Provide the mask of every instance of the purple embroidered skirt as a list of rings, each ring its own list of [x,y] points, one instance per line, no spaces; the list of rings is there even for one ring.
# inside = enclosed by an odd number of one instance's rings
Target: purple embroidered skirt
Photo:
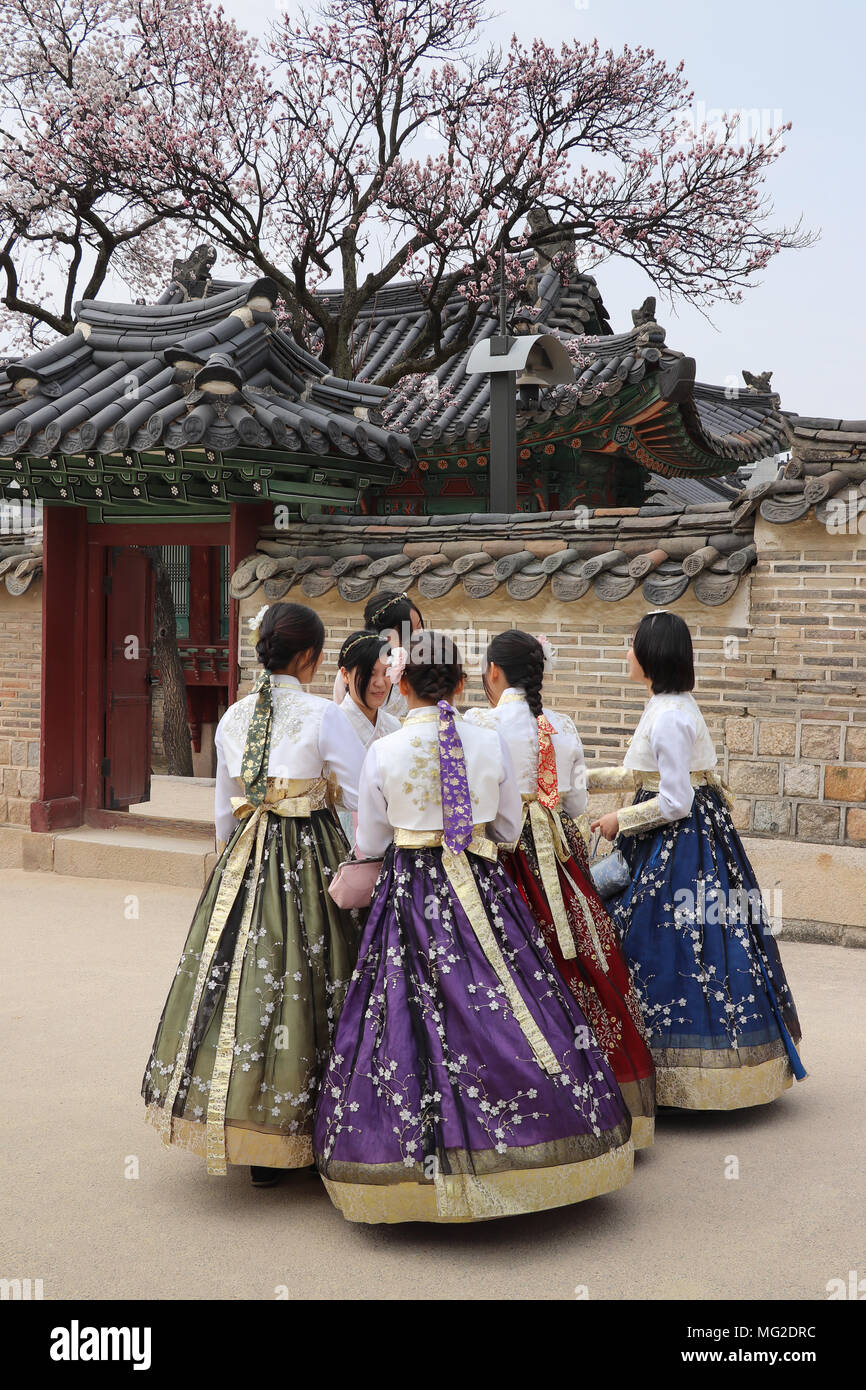
[[[580,1008],[564,986],[524,902],[498,863],[472,853],[455,857],[438,847],[392,848],[387,853],[321,1086],[314,1128],[314,1152],[329,1194],[346,1219],[369,1222],[481,1220],[570,1204],[617,1188],[629,1181],[633,1160],[629,1115],[611,1071]]]

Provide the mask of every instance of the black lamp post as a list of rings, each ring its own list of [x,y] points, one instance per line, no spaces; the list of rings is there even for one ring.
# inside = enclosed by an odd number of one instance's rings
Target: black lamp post
[[[561,341],[550,333],[513,336],[507,332],[504,247],[500,256],[499,333],[477,342],[468,355],[465,369],[468,375],[488,373],[490,381],[490,406],[489,509],[495,513],[513,514],[517,509],[516,391],[518,374],[530,372],[534,382],[550,385],[574,381],[573,365]]]
[[[503,362],[499,369],[493,368],[490,375],[490,414],[489,505],[492,513],[516,513],[517,464],[516,455],[516,371],[508,370]],[[490,358],[506,358],[516,339],[508,334],[506,314],[505,259],[503,246],[500,253],[499,332],[489,338]]]

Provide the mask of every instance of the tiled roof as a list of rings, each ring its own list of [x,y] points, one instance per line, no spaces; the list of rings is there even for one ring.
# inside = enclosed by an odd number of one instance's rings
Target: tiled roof
[[[862,518],[866,513],[866,420],[846,420],[785,414],[785,426],[792,455],[780,477],[751,491],[760,496],[760,515],[769,521],[782,524],[802,519],[812,511],[819,522],[863,534]]]
[[[567,416],[605,402],[650,376],[658,375],[663,395],[680,406],[684,431],[701,451],[722,461],[749,462],[786,448],[778,394],[746,386],[735,390],[694,382],[694,361],[665,347],[665,329],[649,318],[624,333],[612,333],[594,278],[583,275],[566,285],[552,267],[539,276],[536,303],[522,315],[524,330],[552,332],[568,344],[575,358],[575,383],[543,391],[535,404],[518,407],[517,433],[554,416]],[[422,384],[415,376],[396,384],[382,410],[392,426],[406,430],[421,455],[456,443],[469,447],[489,434],[489,379],[485,376],[464,374],[468,348],[426,375]],[[424,324],[424,310],[412,286],[395,286],[366,308],[353,339],[359,379],[368,379],[409,353]],[[476,315],[468,334],[470,346],[498,331],[494,306],[483,303],[475,312],[458,293],[450,299],[444,339],[459,338],[474,311]],[[659,431],[660,452],[672,469],[679,463],[677,441],[670,441],[666,428]]]
[[[387,392],[380,387],[333,377],[318,359],[300,349],[289,333],[277,328],[273,307],[278,290],[272,281],[265,279],[222,289],[206,298],[176,302],[176,290],[155,305],[118,304],[84,300],[76,306],[76,331],[40,352],[8,365],[0,375],[0,456],[105,453],[203,446],[219,452],[238,447],[356,458],[408,468],[415,452],[407,436],[386,426],[379,412]],[[201,389],[218,378],[219,392]]]
[[[248,597],[263,586],[265,599],[283,599],[296,584],[302,597],[316,598],[335,588],[347,603],[361,603],[374,591],[415,591],[420,599],[444,597],[459,584],[468,598],[484,598],[503,586],[513,600],[531,599],[549,584],[554,598],[567,603],[589,594],[606,601],[622,599],[640,586],[645,599],[654,606],[674,602],[691,585],[698,600],[710,606],[725,602],[736,590],[740,577],[755,561],[752,511],[737,519],[734,499],[689,506],[646,507],[528,514],[383,518],[374,524],[369,517],[315,516],[286,530],[262,529],[257,551],[238,566],[231,580],[233,597]]]

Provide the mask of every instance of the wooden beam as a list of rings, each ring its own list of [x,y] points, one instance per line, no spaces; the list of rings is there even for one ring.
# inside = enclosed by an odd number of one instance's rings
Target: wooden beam
[[[40,777],[40,799],[30,805],[31,829],[43,832],[82,824],[84,804],[86,653],[86,610],[87,528],[85,512],[79,508],[45,507],[43,514],[43,548]]]

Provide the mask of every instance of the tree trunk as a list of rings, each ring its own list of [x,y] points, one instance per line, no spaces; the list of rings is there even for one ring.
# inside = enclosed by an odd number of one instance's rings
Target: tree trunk
[[[159,671],[163,695],[163,744],[169,775],[191,777],[193,773],[192,748],[187,712],[186,686],[176,638],[176,619],[169,574],[158,547],[150,546],[146,548],[154,570],[154,624],[152,664]]]

